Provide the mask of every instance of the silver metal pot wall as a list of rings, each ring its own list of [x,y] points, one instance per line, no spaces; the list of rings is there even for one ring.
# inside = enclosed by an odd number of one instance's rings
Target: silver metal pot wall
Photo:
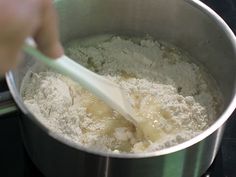
[[[197,0],[81,0],[58,0],[54,2],[59,13],[60,21],[60,26],[62,41],[66,42],[74,38],[97,34],[106,33],[133,35],[143,35],[148,34],[160,40],[168,41],[182,48],[187,51],[203,65],[207,68],[209,73],[213,76],[218,83],[224,96],[225,105],[224,110],[211,127],[198,136],[182,144],[166,149],[152,153],[132,154],[122,154],[100,153],[87,149],[67,141],[57,134],[54,134],[38,121],[23,104],[20,94],[20,88],[23,78],[28,70],[35,62],[31,57],[26,56],[15,70],[8,72],[6,77],[12,96],[22,112],[20,122],[25,145],[30,156],[39,169],[48,177],[199,177],[211,164],[216,154],[220,144],[225,122],[236,107],[236,41],[234,35],[222,19],[206,6]]]

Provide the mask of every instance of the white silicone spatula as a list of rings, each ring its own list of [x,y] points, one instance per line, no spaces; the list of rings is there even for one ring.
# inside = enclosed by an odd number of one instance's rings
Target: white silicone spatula
[[[124,91],[118,85],[95,73],[87,69],[74,61],[68,57],[64,55],[56,60],[51,59],[42,54],[34,45],[33,41],[27,40],[23,50],[28,54],[31,55],[53,69],[69,77],[80,84],[83,87],[87,89],[103,101],[109,106],[120,113],[122,115],[129,121],[135,125],[136,125],[137,121],[135,119],[132,107],[126,98]]]

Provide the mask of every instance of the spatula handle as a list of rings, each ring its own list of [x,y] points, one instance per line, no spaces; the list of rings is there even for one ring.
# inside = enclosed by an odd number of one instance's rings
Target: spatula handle
[[[57,59],[51,59],[48,57],[44,55],[39,51],[38,51],[32,41],[29,40],[25,45],[24,47],[24,51],[29,54],[33,56],[40,61],[59,72],[69,77],[80,84],[83,87],[87,89],[114,109],[121,113],[123,116],[127,118],[127,117],[131,119],[131,115],[129,115],[131,109],[129,104],[128,103],[122,90],[119,86],[108,80],[95,73],[92,72],[86,68],[75,62],[66,56],[64,55],[61,57]]]
[[[33,56],[38,60],[51,68],[52,68],[60,73],[68,76],[74,80],[78,82],[84,87],[90,90],[92,85],[93,86],[99,86],[100,84],[100,80],[97,83],[97,79],[103,79],[101,76],[92,72],[86,68],[75,62],[71,59],[64,55],[57,59],[52,59],[46,56],[39,51],[37,49],[35,44],[33,40],[29,39],[28,39],[24,47],[24,51],[29,54]]]

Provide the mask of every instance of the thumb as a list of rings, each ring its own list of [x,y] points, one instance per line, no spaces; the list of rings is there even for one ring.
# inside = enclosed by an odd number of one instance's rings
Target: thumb
[[[57,58],[61,56],[64,53],[63,48],[60,42],[59,38],[58,23],[57,19],[57,15],[51,0],[42,0],[42,16],[41,23],[34,36],[34,38],[38,46],[38,49],[46,55],[52,58]]]

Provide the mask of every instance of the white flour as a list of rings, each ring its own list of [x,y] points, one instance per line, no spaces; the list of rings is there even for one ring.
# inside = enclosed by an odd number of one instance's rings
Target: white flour
[[[75,41],[68,44],[65,50],[69,56],[90,69],[112,80],[118,84],[129,93],[129,98],[135,108],[137,113],[142,123],[143,134],[115,111],[111,109],[91,94],[69,79],[57,73],[48,70],[40,73],[32,73],[30,80],[23,88],[22,93],[25,103],[39,119],[43,123],[53,131],[61,134],[68,139],[85,146],[91,148],[101,151],[126,152],[132,152],[153,151],[172,146],[192,138],[207,128],[213,121],[219,111],[219,107],[221,100],[219,92],[211,79],[204,71],[190,61],[188,56],[179,50],[165,44],[161,44],[151,39],[126,39],[118,37],[106,36],[101,36],[79,41]]]

